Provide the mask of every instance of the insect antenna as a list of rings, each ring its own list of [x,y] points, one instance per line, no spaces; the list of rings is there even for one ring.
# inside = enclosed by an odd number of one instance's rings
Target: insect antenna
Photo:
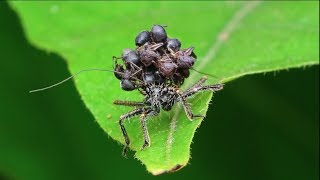
[[[46,90],[62,84],[71,79],[84,72],[91,71],[101,71],[112,72],[116,72],[121,74],[125,74],[124,73],[116,71],[109,70],[105,69],[95,68],[88,68],[90,69],[85,69],[81,70],[78,72],[72,75],[67,78],[52,85],[37,89],[31,90],[30,89],[29,93],[32,93]]]
[[[218,79],[218,77],[211,74],[205,73],[202,72],[197,70],[192,67],[190,69],[201,74],[205,75]]]

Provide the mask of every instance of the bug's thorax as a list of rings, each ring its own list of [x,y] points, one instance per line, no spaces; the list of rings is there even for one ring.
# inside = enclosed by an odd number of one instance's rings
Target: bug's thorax
[[[177,100],[178,102],[178,96],[177,91],[175,87],[167,86],[163,84],[158,85],[154,84],[149,85],[151,86],[147,86],[146,91],[145,89],[146,94],[144,102],[152,107],[157,110],[160,110],[160,108],[167,111],[171,110],[172,107]]]

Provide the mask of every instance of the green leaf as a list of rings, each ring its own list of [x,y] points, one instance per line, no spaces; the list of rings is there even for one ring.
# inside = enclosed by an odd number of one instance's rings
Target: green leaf
[[[20,16],[27,36],[30,42],[40,48],[59,53],[68,63],[70,71],[74,73],[87,68],[101,68],[112,69],[112,55],[119,56],[123,48],[134,48],[134,39],[138,32],[145,29],[150,29],[153,24],[160,24],[167,25],[167,31],[170,37],[175,37],[181,40],[183,47],[195,46],[198,59],[195,65],[195,69],[212,74],[218,78],[209,78],[207,83],[211,84],[219,82],[223,83],[242,76],[255,73],[261,73],[318,64],[319,60],[319,2],[261,2],[257,1],[241,2],[77,2],[24,2],[12,1],[11,4]],[[137,152],[135,156],[143,163],[152,174],[159,174],[176,170],[186,165],[190,158],[190,146],[195,132],[203,119],[188,120],[180,105],[175,105],[174,109],[169,112],[162,111],[159,116],[148,119],[148,125],[151,142],[151,146],[143,151],[139,150],[143,143],[141,128],[138,118],[133,118],[125,124],[132,143],[130,148]],[[143,97],[137,92],[125,92],[120,89],[119,82],[111,73],[90,72],[79,76],[74,80],[83,100],[94,116],[101,127],[109,136],[123,144],[124,142],[118,123],[119,116],[129,111],[133,108],[116,106],[111,103],[116,99],[141,101]],[[195,114],[199,113],[206,114],[212,93],[202,93],[189,100],[192,105],[192,109]],[[185,82],[183,89],[188,88],[203,75],[193,71],[191,75]],[[213,102],[217,107],[219,102]]]

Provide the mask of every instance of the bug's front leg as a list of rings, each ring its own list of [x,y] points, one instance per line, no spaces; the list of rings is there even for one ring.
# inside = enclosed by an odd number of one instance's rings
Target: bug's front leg
[[[182,96],[186,98],[187,97],[192,96],[192,95],[202,91],[210,91],[215,92],[223,89],[223,84],[214,84],[214,85],[196,86],[182,94]]]
[[[137,108],[130,112],[122,115],[120,117],[119,123],[122,133],[123,136],[126,144],[125,145],[123,149],[122,155],[125,156],[126,156],[126,154],[128,149],[129,143],[130,145],[130,140],[124,125],[123,123],[124,121],[125,120],[129,118],[143,113],[144,109],[145,108]]]
[[[146,118],[149,116],[154,116],[158,114],[159,112],[156,110],[152,109],[149,107],[150,108],[145,108],[145,111],[141,114],[140,119],[141,124],[142,128],[143,135],[144,141],[144,143],[141,149],[141,150],[145,149],[145,148],[150,146],[150,144],[151,144],[149,135],[146,123]]]
[[[197,81],[199,82],[197,82],[185,91],[185,93],[186,93],[193,90],[194,89],[202,85],[207,79],[207,78],[208,77],[204,76],[199,80]]]

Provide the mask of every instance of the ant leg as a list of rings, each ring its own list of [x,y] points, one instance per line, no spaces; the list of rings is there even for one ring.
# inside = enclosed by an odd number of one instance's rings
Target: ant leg
[[[223,84],[213,84],[215,85],[210,85],[194,87],[188,91],[187,91],[181,95],[184,97],[188,97],[201,91],[210,91],[215,92],[223,89]]]
[[[133,74],[131,75],[133,76],[140,72],[141,70],[142,72],[142,68],[131,62],[129,62],[131,65],[135,67],[137,71]]]
[[[194,47],[192,46],[184,50],[185,54],[189,56],[191,55],[194,49]]]
[[[142,84],[143,84],[143,80],[142,82],[139,78],[135,77],[135,76],[139,75],[140,72],[142,72],[142,68],[131,62],[129,62],[132,66],[133,67],[134,67],[136,71],[131,75],[130,76],[129,78],[131,78],[141,83]]]
[[[129,101],[115,100],[113,103],[113,104],[125,106],[144,106],[146,105],[142,102],[133,101]]]
[[[155,44],[151,46],[150,47],[151,50],[154,51],[158,49],[159,48],[165,44],[162,43],[159,43]]]
[[[185,96],[183,96],[183,94],[178,93],[178,94],[180,98],[184,109],[187,116],[191,121],[196,118],[199,117],[205,118],[204,117],[206,116],[199,114],[194,115],[191,110],[191,108],[188,102],[187,101]]]
[[[128,149],[129,143],[130,145],[130,140],[127,134],[127,132],[123,123],[123,121],[133,116],[138,115],[142,113],[143,113],[144,109],[145,108],[137,108],[139,109],[134,109],[134,110],[128,113],[121,115],[120,118],[119,123],[122,133],[123,136],[126,144],[123,149],[122,155],[125,156],[126,156],[126,154]]]

